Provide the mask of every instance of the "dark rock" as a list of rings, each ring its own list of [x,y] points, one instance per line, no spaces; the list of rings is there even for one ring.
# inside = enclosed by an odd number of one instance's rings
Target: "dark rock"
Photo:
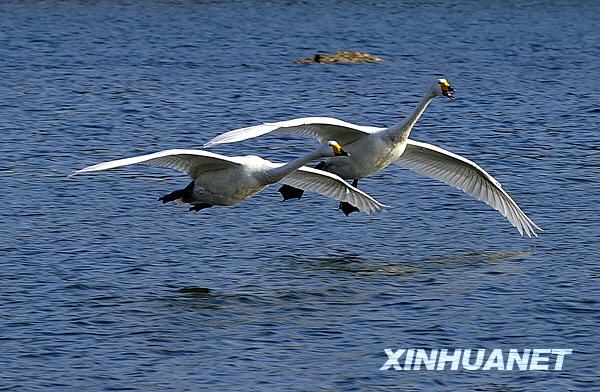
[[[355,63],[378,62],[382,62],[382,59],[369,54],[360,52],[343,50],[335,53],[322,53],[295,61],[299,64],[320,63],[328,64],[335,63]]]

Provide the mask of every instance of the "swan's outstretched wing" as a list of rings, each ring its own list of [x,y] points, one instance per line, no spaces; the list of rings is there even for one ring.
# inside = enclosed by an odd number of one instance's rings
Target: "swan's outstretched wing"
[[[430,144],[415,141],[409,139],[405,152],[395,163],[424,175],[444,182],[486,203],[498,211],[509,220],[512,225],[516,227],[521,235],[536,236],[536,230],[542,231],[518,206],[501,186],[499,182],[474,162],[444,149]]]
[[[172,149],[151,154],[115,160],[98,164],[81,169],[71,174],[72,175],[110,169],[140,163],[174,169],[189,175],[194,178],[206,171],[224,169],[229,167],[236,166],[240,164],[235,157],[232,158],[206,151],[198,150]]]
[[[328,197],[347,202],[357,207],[368,214],[383,210],[386,206],[380,203],[366,193],[351,185],[335,174],[304,166],[288,175],[279,182],[298,188],[308,190]]]
[[[271,133],[282,135],[288,135],[313,138],[323,143],[333,139],[343,145],[350,143],[367,134],[385,130],[384,128],[357,125],[333,118],[323,117],[307,117],[272,123],[266,123],[259,125],[242,128],[230,131],[220,135],[207,142],[203,147],[209,147],[219,144],[237,142]]]

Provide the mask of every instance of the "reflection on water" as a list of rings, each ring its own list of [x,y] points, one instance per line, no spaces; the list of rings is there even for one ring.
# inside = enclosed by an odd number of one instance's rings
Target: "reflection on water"
[[[210,294],[211,290],[209,288],[197,287],[189,286],[191,287],[183,287],[178,289],[179,292],[185,294],[189,295],[193,297],[199,297],[201,298],[206,297]]]
[[[409,261],[382,259],[373,259],[350,253],[335,255],[324,258],[294,257],[291,263],[293,268],[302,268],[336,272],[349,272],[359,274],[378,274],[394,276],[398,276],[428,273],[435,273],[440,270],[455,267],[460,268],[477,266],[478,264],[499,263],[523,259],[532,253],[525,251],[469,251],[458,254],[415,261]]]

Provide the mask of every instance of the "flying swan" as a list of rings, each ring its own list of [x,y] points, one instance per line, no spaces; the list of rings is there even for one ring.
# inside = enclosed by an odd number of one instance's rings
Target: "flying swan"
[[[326,157],[341,156],[347,154],[336,141],[331,141],[317,149],[286,164],[274,163],[256,156],[229,157],[201,150],[187,150],[183,149],[167,150],[151,154],[116,160],[98,164],[76,171],[72,175],[105,170],[139,163],[175,169],[192,177],[193,181],[183,189],[172,192],[159,198],[163,203],[173,201],[191,204],[190,211],[197,211],[217,205],[234,205],[261,191],[270,184],[280,182],[291,186],[309,190],[325,196],[356,205],[368,214],[385,209],[383,205],[364,192],[350,185],[335,174],[303,166],[311,161]]]
[[[498,181],[473,161],[431,144],[410,140],[409,136],[412,129],[433,99],[443,96],[453,99],[454,89],[446,79],[438,79],[429,90],[411,114],[403,121],[389,128],[366,126],[360,126],[333,118],[323,117],[309,117],[248,127],[227,132],[214,138],[203,146],[208,147],[224,143],[236,142],[271,133],[278,135],[283,134],[314,138],[322,142],[326,140],[337,140],[348,151],[350,156],[329,158],[319,164],[317,168],[336,174],[344,179],[353,179],[353,186],[358,187],[358,179],[367,177],[394,163],[423,175],[442,181],[484,202],[502,214],[522,235],[537,236],[536,231],[542,231],[518,206],[503,188]],[[285,184],[280,190],[285,200],[292,198],[301,198],[303,191]],[[348,202],[340,202],[340,208],[347,215],[361,208]]]

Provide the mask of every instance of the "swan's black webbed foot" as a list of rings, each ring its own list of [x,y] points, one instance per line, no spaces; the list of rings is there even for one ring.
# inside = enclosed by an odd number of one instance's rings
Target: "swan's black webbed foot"
[[[346,202],[340,202],[339,205],[339,209],[347,216],[354,212],[359,212],[360,210],[356,207]]]
[[[168,194],[165,195],[158,198],[158,201],[162,201],[163,205],[169,202],[174,201],[184,196],[185,192],[182,188],[181,190],[177,190]]]
[[[285,201],[289,199],[299,199],[303,196],[304,190],[299,189],[288,185],[284,185],[279,188],[278,192],[281,193],[282,197],[283,197],[283,201]]]
[[[195,211],[197,212],[203,210],[201,209],[209,208],[213,207],[213,205],[205,203],[197,203],[199,204],[195,204],[191,207],[189,209],[190,212]]]
[[[358,208],[349,203],[345,202],[340,202],[339,205],[339,209],[348,217],[351,213],[360,211]],[[354,187],[358,187],[358,179],[354,179],[352,183],[353,188]]]
[[[288,185],[284,185],[279,188],[278,192],[282,195],[284,201],[291,199],[301,199],[305,191]],[[321,161],[314,167],[317,169],[323,169],[327,163],[325,161]]]
[[[162,201],[164,205],[165,204],[172,201],[182,198],[185,196],[191,195],[193,191],[195,183],[195,181],[193,181],[189,184],[183,189],[177,190],[165,195],[158,198],[158,201]]]

